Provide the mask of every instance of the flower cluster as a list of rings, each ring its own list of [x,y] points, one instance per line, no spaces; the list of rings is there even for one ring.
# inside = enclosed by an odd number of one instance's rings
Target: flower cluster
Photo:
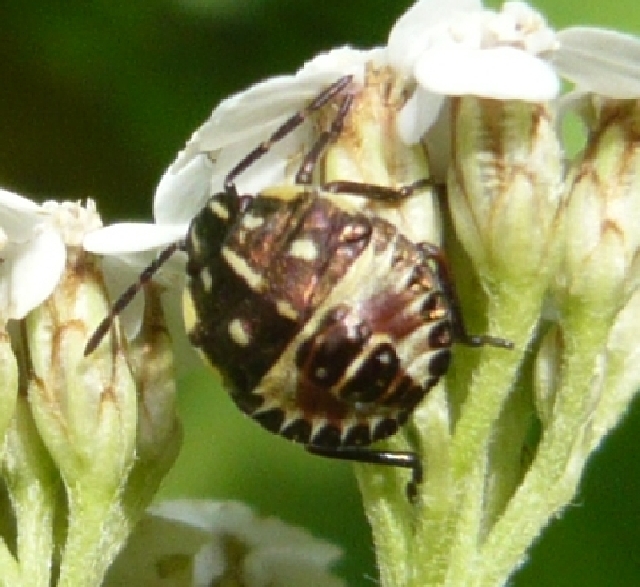
[[[326,147],[314,185],[339,180],[397,187],[428,177],[447,188],[443,203],[430,188],[411,200],[390,205],[354,196],[354,204],[395,224],[411,241],[441,244],[451,264],[464,315],[472,332],[488,332],[514,342],[514,350],[456,347],[451,371],[416,411],[407,429],[385,443],[390,449],[419,451],[427,471],[414,503],[405,498],[406,471],[357,464],[356,472],[373,532],[382,585],[501,585],[525,561],[527,549],[547,524],[574,498],[588,458],[624,414],[640,383],[635,327],[640,315],[638,226],[640,222],[640,40],[616,32],[584,27],[553,31],[538,12],[521,2],[507,2],[499,11],[484,8],[479,0],[419,0],[394,25],[385,45],[364,51],[345,47],[317,56],[296,73],[267,80],[223,101],[192,137],[163,176],[154,197],[154,223],[128,223],[99,228],[94,209],[62,204],[38,205],[0,190],[0,368],[4,376],[0,397],[0,430],[4,435],[2,469],[18,525],[18,561],[0,548],[0,565],[16,582],[23,567],[47,572],[54,548],[61,548],[60,585],[84,576],[82,584],[98,583],[176,452],[179,434],[174,415],[170,352],[155,290],[150,286],[145,312],[134,306],[124,328],[131,343],[109,334],[94,354],[84,358],[82,348],[97,321],[108,311],[102,279],[112,286],[144,265],[157,251],[185,237],[191,220],[211,195],[223,190],[226,177],[239,161],[331,83],[350,75],[354,102],[342,133]],[[323,570],[338,554],[328,546],[314,549],[303,572],[291,562],[307,539],[287,530],[282,541],[263,548],[239,528],[253,515],[241,508],[199,504],[198,523],[176,527],[183,518],[158,509],[177,536],[184,536],[183,550],[160,541],[157,554],[187,584],[198,574],[203,585],[230,572],[247,585],[279,584],[276,576],[318,577],[318,584],[340,584]],[[256,194],[270,186],[293,184],[302,160],[327,124],[322,111],[270,146],[235,182],[239,193]],[[573,160],[565,160],[566,145],[558,130],[569,111],[584,122],[586,144]],[[182,281],[182,258],[159,275],[167,289],[164,307],[175,308]],[[55,545],[52,531],[62,479],[69,516],[66,543]],[[47,520],[36,552],[26,542],[37,520]],[[151,541],[143,526],[126,551]],[[95,573],[74,566],[85,554]],[[171,336],[184,338],[184,329],[171,323]],[[132,567],[118,563],[112,574],[128,573]],[[103,255],[104,279],[94,255]],[[573,88],[560,97],[562,82]]]
[[[15,516],[16,536],[5,536],[0,545],[0,567],[5,585],[50,585],[55,572],[59,585],[98,585],[175,459],[180,445],[181,429],[176,417],[171,347],[155,287],[150,285],[145,293],[147,304],[135,337],[127,343],[115,327],[91,356],[84,356],[85,341],[110,308],[104,280],[111,277],[101,269],[99,260],[81,247],[84,236],[102,226],[93,204],[47,202],[39,206],[16,194],[0,191],[0,224],[4,238],[0,282],[0,368],[3,374],[0,392],[0,433],[3,438],[0,469],[9,502],[4,507]],[[10,552],[10,544],[17,544],[15,555]]]
[[[315,538],[302,529],[288,525],[278,519],[257,517],[246,505],[235,502],[214,502],[178,500],[164,502],[151,508],[136,529],[127,547],[111,569],[106,579],[105,586],[167,584],[184,586],[227,585],[241,587],[296,587],[303,584],[309,584],[315,587],[344,587],[344,582],[331,574],[327,569],[339,559],[340,549]]]

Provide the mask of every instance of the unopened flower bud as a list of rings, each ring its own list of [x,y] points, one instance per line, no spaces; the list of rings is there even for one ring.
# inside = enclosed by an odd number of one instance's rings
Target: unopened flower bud
[[[421,144],[409,145],[402,140],[397,130],[398,116],[406,101],[404,93],[404,79],[390,67],[377,67],[371,63],[367,65],[363,88],[357,89],[343,132],[327,147],[323,181],[345,180],[386,187],[401,188],[429,178],[429,168],[425,151]],[[426,186],[415,191],[411,197],[394,201],[360,196],[354,198],[355,205],[368,210],[372,214],[397,226],[404,235],[414,242],[426,241],[439,244],[441,228],[434,186]]]
[[[568,181],[568,200],[564,212],[566,251],[556,290],[559,302],[569,313],[576,303],[591,305],[599,314],[599,321],[609,322],[637,284],[640,216],[640,150],[637,139],[640,128],[640,109],[636,101],[601,100],[597,105],[589,140],[583,156],[571,169]]]
[[[38,428],[67,485],[71,487],[90,477],[95,491],[113,492],[122,482],[133,462],[136,435],[137,403],[135,383],[117,337],[107,337],[95,353],[85,358],[83,350],[88,337],[108,310],[109,303],[104,294],[101,275],[92,257],[80,251],[70,251],[65,271],[58,286],[47,300],[31,312],[26,319],[26,334],[31,373],[28,392]]]
[[[0,323],[0,443],[14,414],[19,382],[18,375],[18,365],[5,324]]]
[[[535,408],[544,428],[551,422],[560,376],[560,359],[563,353],[562,331],[554,325],[544,336],[536,358],[533,383]]]
[[[448,184],[450,208],[457,234],[480,276],[490,275],[492,280],[512,279],[526,284],[540,297],[556,264],[557,213],[562,189],[562,152],[555,132],[553,118],[545,105],[514,101],[501,101],[464,97],[453,101],[452,112],[453,138],[453,155]]]
[[[138,391],[138,425],[136,445],[136,461],[130,475],[128,493],[133,498],[144,503],[149,501],[156,491],[160,482],[174,462],[181,446],[182,430],[176,411],[176,389],[174,375],[174,364],[171,340],[166,326],[160,299],[160,288],[151,285],[145,288],[145,307],[141,330],[137,337],[132,341],[129,356],[132,370]]]
[[[0,370],[3,386],[0,390],[0,431],[4,436],[1,467],[15,516],[18,547],[15,560],[0,543],[0,558],[17,573],[33,573],[35,584],[50,584],[53,553],[60,552],[58,586],[98,585],[175,458],[180,444],[180,427],[176,420],[171,352],[159,302],[153,296],[138,336],[130,350],[116,319],[93,352],[85,355],[86,342],[111,308],[98,258],[82,249],[83,238],[102,224],[91,201],[84,208],[78,204],[47,202],[40,207],[15,194],[0,193],[4,216],[25,219],[13,225],[4,273],[0,273],[0,304],[3,316],[18,320],[0,333]],[[54,517],[62,515],[67,519],[64,533],[54,531]],[[64,513],[60,513],[58,493],[63,486],[66,493]],[[39,270],[47,277],[38,282]]]
[[[12,511],[15,521],[15,541],[17,545],[16,560],[10,563],[8,557],[2,557],[2,578],[6,585],[23,585],[18,575],[28,573],[30,585],[50,585],[51,562],[55,549],[54,521],[60,493],[60,480],[58,472],[37,431],[27,397],[21,394],[18,398],[11,424],[5,433],[2,448],[1,472],[10,500],[11,508],[7,508],[7,512]]]

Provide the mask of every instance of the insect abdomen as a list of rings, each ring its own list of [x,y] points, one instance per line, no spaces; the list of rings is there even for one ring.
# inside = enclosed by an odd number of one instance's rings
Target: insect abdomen
[[[400,235],[391,223],[344,209],[313,191],[302,191],[292,198],[256,197],[240,215],[229,217],[225,242],[214,251],[199,234],[216,199],[193,221],[186,244],[190,259],[188,293],[198,319],[188,328],[192,342],[221,373],[236,404],[270,430],[306,444],[333,446],[365,445],[393,434],[448,367],[451,333],[447,302],[436,277],[419,248]]]

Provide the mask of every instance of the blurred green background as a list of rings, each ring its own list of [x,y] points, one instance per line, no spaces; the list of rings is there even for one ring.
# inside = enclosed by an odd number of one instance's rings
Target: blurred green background
[[[384,41],[391,23],[412,3],[407,0],[228,0],[30,1],[4,0],[0,9],[0,185],[37,199],[96,199],[106,221],[149,218],[151,199],[157,180],[189,136],[221,98],[269,75],[293,71],[317,52],[343,44],[367,46]],[[352,586],[376,584],[371,540],[349,466],[306,455],[301,449],[267,433],[238,413],[223,392],[216,390],[204,370],[180,381],[180,404],[186,432],[184,451],[163,487],[163,497],[183,496],[234,499],[250,502],[263,514],[274,515],[311,529],[317,535],[344,546],[346,555],[340,570]],[[522,570],[513,578],[513,586],[628,586],[640,584],[640,463],[634,451],[640,444],[640,408],[637,402],[633,410],[592,461],[579,496],[536,545]],[[636,0],[578,3],[573,0],[537,1],[555,27],[585,22],[640,33],[640,14]]]

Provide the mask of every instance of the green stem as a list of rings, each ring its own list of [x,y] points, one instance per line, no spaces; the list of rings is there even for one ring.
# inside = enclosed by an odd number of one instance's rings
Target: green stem
[[[3,587],[23,587],[20,570],[17,562],[10,552],[5,542],[0,540],[0,585]]]
[[[483,500],[485,495],[489,450],[495,423],[499,417],[522,363],[539,317],[542,295],[537,289],[519,284],[513,285],[514,280],[505,280],[508,286],[499,284],[489,297],[488,320],[491,331],[512,341],[516,347],[512,350],[488,348],[474,349],[456,349],[457,375],[451,384],[469,382],[468,393],[457,390],[458,397],[466,397],[450,443],[451,479],[446,510],[438,512],[438,535],[434,536],[435,527],[431,521],[422,523],[416,537],[416,548],[424,551],[420,557],[420,567],[413,583],[422,587],[432,585],[467,585],[464,579],[472,572],[477,560],[477,545],[483,535]],[[464,371],[472,371],[472,377]]]
[[[380,576],[380,584],[386,587],[399,587],[407,585],[407,578],[409,574],[409,562],[412,558],[411,552],[413,540],[412,532],[414,511],[406,496],[406,485],[409,478],[405,471],[397,472],[394,467],[373,467],[369,465],[356,465],[355,469],[363,499],[363,503],[367,517],[371,526]],[[384,448],[390,450],[409,450],[408,442],[399,434],[384,443]]]
[[[443,384],[432,391],[429,398],[415,412],[413,421],[419,435],[426,475],[420,490],[420,499],[417,509],[414,513],[415,535],[413,542],[413,559],[414,571],[411,582],[420,581],[425,585],[441,585],[446,573],[446,560],[432,555],[442,551],[441,544],[442,537],[450,535],[450,510],[455,507],[451,468],[450,450],[451,432],[451,411],[445,385]]]
[[[26,398],[20,397],[16,405],[16,410],[13,421],[5,436],[3,471],[9,496],[16,520],[16,537],[17,563],[6,549],[5,544],[0,550],[0,562],[3,581],[7,579],[7,584],[28,587],[48,587],[51,582],[51,566],[54,547],[53,522],[59,485],[59,478],[52,462],[38,435]],[[14,566],[23,579],[17,578],[15,584]]]
[[[475,465],[482,453],[486,452],[494,424],[498,418],[520,368],[540,315],[542,296],[529,290],[529,295],[521,295],[527,291],[526,285],[514,285],[512,280],[506,285],[497,287],[495,293],[491,294],[487,314],[491,332],[496,333],[514,343],[513,350],[507,350],[484,347],[480,349],[467,349],[467,353],[480,353],[480,361],[470,381],[470,386],[452,440],[452,455],[455,478],[462,482]]]
[[[437,584],[452,587],[463,585],[468,585],[467,579],[469,572],[474,566],[477,556],[477,542],[483,518],[483,503],[488,467],[488,461],[486,457],[478,461],[473,469],[466,477],[466,486],[464,496],[452,512],[452,529],[454,533],[447,568],[447,573],[444,581]]]
[[[67,540],[61,563],[58,587],[76,587],[80,585],[90,587],[101,585],[106,572],[115,557],[124,544],[131,528],[129,523],[124,515],[120,504],[121,498],[118,494],[108,495],[97,494],[84,486],[68,487],[69,505],[69,516]]]
[[[602,350],[610,322],[603,315],[595,316],[588,312],[573,312],[564,323],[567,350],[552,420],[542,439],[535,458],[523,482],[505,510],[504,514],[493,527],[481,551],[480,563],[474,571],[477,586],[493,586],[502,584],[523,559],[525,551],[552,517],[574,497],[588,453],[582,446],[584,430],[592,407],[590,392],[598,355]]]
[[[51,580],[51,565],[53,550],[53,525],[55,497],[56,493],[52,487],[46,487],[38,483],[34,483],[29,487],[23,487],[19,495],[14,495],[17,531],[17,554],[23,577],[22,587],[49,587]]]

